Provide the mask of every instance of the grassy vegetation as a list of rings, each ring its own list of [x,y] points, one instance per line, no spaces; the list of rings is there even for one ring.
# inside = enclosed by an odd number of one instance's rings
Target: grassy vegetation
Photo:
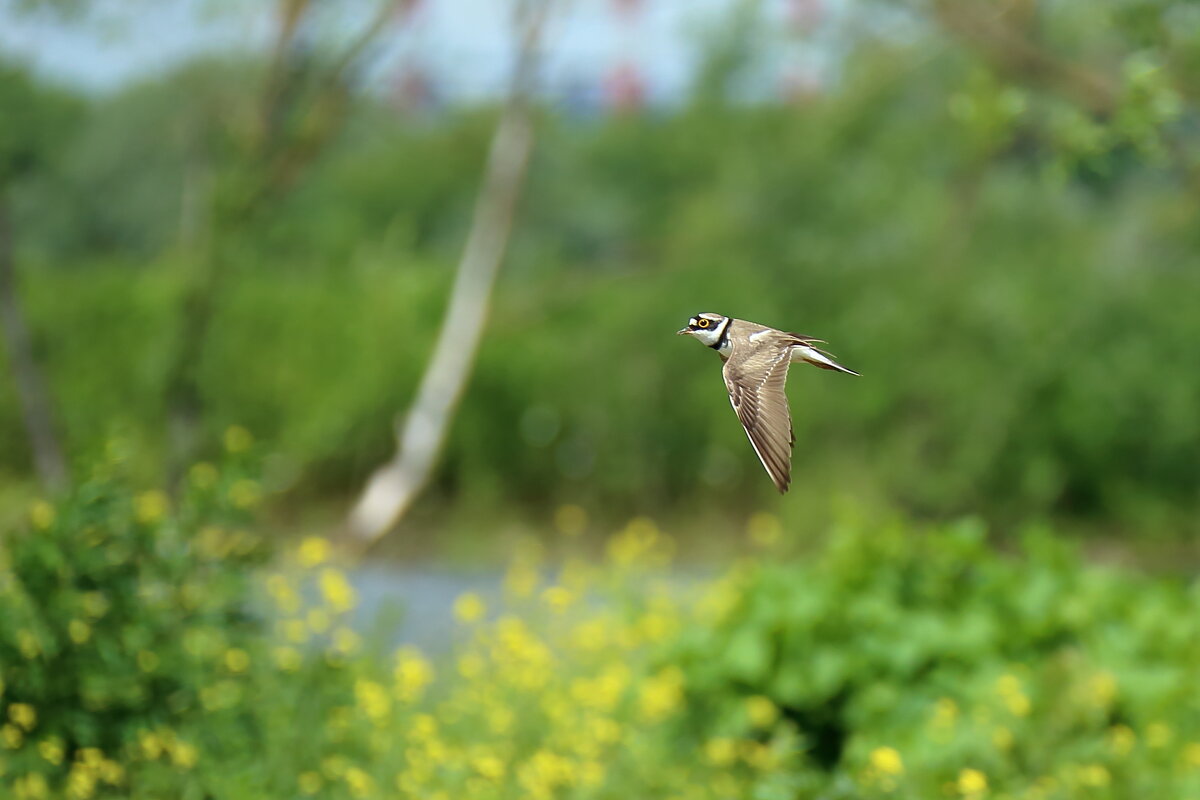
[[[450,651],[393,650],[349,626],[358,597],[329,542],[312,536],[263,565],[264,544],[244,529],[244,513],[258,498],[258,484],[245,469],[247,438],[233,431],[228,466],[197,465],[182,499],[131,490],[116,456],[61,505],[35,504],[26,524],[0,542],[0,780],[14,798],[272,797],[609,798],[632,794],[679,798],[979,798],[1184,797],[1200,789],[1200,712],[1193,689],[1199,676],[1200,615],[1194,586],[1085,564],[1046,531],[1031,531],[1020,554],[997,553],[974,521],[933,528],[847,516],[817,542],[796,540],[772,514],[757,514],[742,534],[755,552],[709,580],[684,580],[672,570],[674,540],[647,518],[635,519],[609,537],[603,558],[547,563],[533,539],[518,548],[494,607],[472,592],[458,597]],[[562,528],[577,531],[578,511],[566,510]]]

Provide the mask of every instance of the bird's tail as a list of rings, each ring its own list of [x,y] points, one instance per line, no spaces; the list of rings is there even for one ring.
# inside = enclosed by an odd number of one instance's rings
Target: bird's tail
[[[860,374],[846,367],[837,362],[832,355],[807,342],[793,346],[792,361],[803,361],[823,369],[837,371],[857,376]]]

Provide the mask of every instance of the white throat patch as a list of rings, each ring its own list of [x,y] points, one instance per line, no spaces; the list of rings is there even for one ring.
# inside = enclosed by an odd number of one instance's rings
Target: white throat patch
[[[728,327],[731,323],[731,318],[726,317],[710,332],[704,332],[707,334],[703,340],[706,346],[717,350],[723,357],[728,358],[732,351],[732,343],[726,335]]]

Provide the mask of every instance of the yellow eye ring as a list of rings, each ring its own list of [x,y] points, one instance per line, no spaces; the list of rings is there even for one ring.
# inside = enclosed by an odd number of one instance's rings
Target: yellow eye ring
[[[709,327],[711,321],[706,318],[702,318],[697,321],[696,326],[703,329]]]

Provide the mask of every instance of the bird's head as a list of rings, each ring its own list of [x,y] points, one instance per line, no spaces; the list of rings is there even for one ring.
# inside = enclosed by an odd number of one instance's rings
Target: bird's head
[[[677,335],[688,335],[697,339],[707,346],[712,347],[716,346],[725,332],[729,318],[716,313],[704,312],[696,315],[690,319],[687,326],[677,331]]]

